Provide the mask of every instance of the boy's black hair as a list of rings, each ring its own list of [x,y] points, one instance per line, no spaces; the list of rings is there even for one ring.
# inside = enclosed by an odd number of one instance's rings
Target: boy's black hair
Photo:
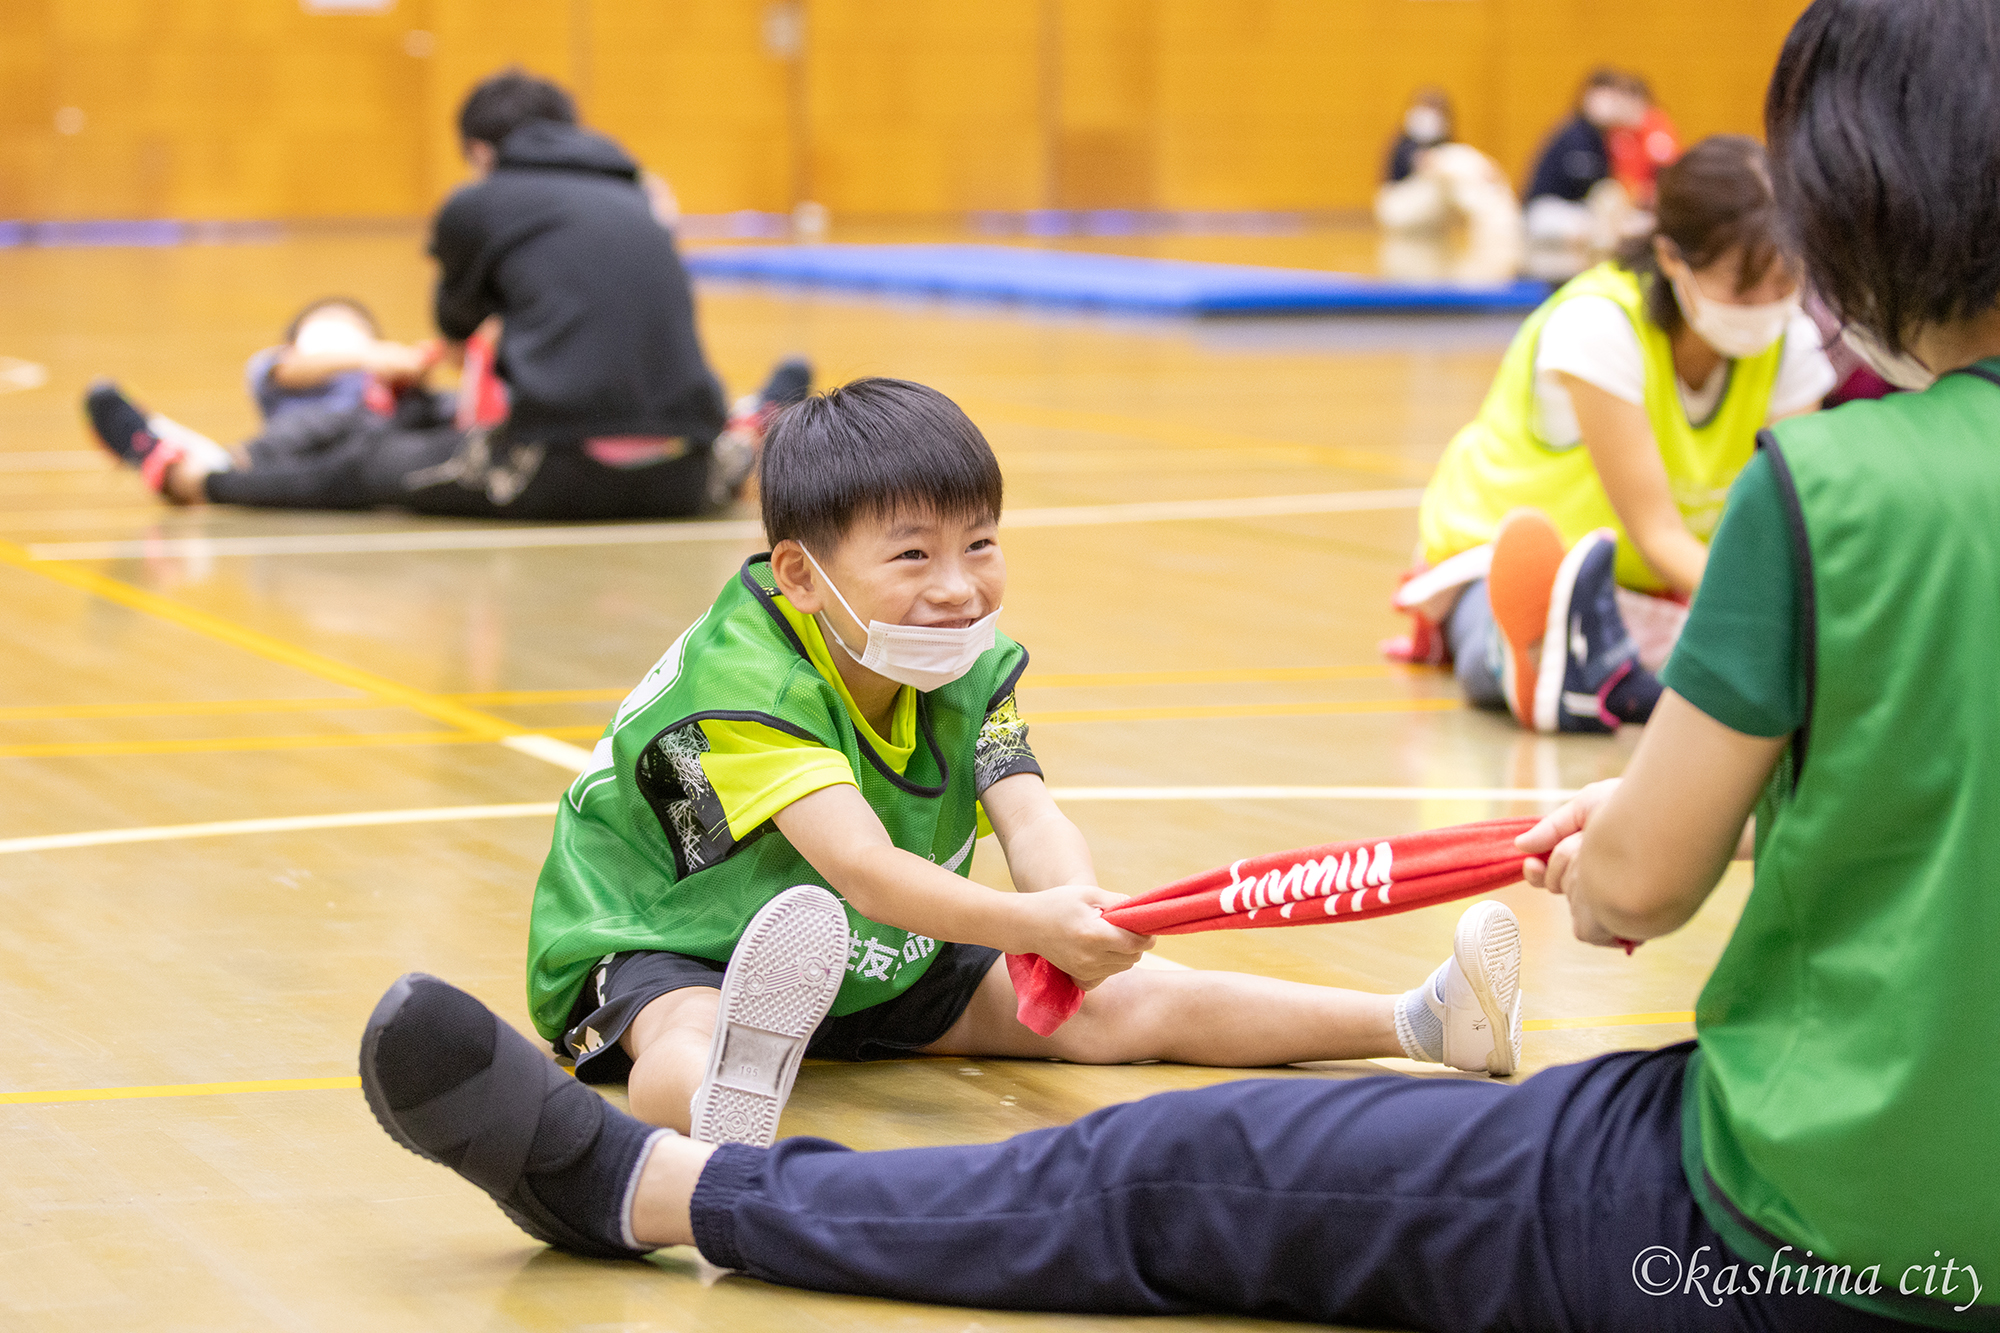
[[[770,545],[789,539],[801,543],[823,560],[861,517],[911,511],[999,518],[1003,489],[1000,467],[981,431],[954,402],[934,389],[899,379],[866,377],[784,408],[768,429],[760,466],[761,515]]]
[[[322,310],[333,308],[347,309],[359,316],[368,329],[371,335],[377,338],[381,337],[381,326],[372,311],[358,299],[337,295],[318,298],[310,302],[295,314],[284,330],[283,343],[290,344],[295,342],[302,326],[312,315]]]
[[[466,97],[459,114],[459,130],[462,141],[481,141],[498,147],[516,128],[530,120],[546,120],[575,125],[578,116],[572,96],[555,83],[531,74],[517,66],[511,66],[479,82]]]
[[[1876,335],[1892,351],[1907,351],[1907,339],[1918,326],[1978,316],[2000,300],[2000,76],[2000,7],[1991,0],[1816,0],[1793,26],[1780,55],[1764,108],[1775,184],[1787,227],[1814,287],[1836,314]]]
[[[1737,293],[1754,287],[1776,261],[1790,262],[1764,148],[1748,136],[1716,135],[1702,140],[1657,175],[1656,225],[1650,233],[1623,246],[1618,257],[1622,266],[1639,275],[1647,293],[1648,315],[1670,336],[1677,334],[1685,321],[1682,310],[1660,268],[1653,243],[1654,236],[1666,238],[1689,268],[1702,269],[1738,246],[1740,255],[1734,286]]]

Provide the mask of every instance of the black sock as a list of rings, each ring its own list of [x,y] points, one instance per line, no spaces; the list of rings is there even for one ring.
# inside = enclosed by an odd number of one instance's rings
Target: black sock
[[[544,1206],[571,1225],[613,1247],[642,1249],[627,1232],[627,1206],[650,1143],[659,1130],[621,1111],[591,1091],[589,1099],[603,1109],[595,1137],[584,1133],[573,1108],[589,1109],[580,1098],[549,1104],[530,1150],[527,1185]]]
[[[1663,688],[1657,676],[1635,663],[1614,686],[1605,698],[1605,708],[1613,716],[1625,723],[1644,723],[1649,719],[1660,697]]]

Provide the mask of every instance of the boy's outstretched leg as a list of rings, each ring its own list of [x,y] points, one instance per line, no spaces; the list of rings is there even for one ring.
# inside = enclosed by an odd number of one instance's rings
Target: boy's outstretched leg
[[[655,1129],[619,1112],[588,1087],[578,1082],[472,996],[426,974],[408,974],[390,987],[369,1018],[360,1049],[360,1075],[368,1104],[387,1133],[412,1152],[451,1167],[486,1191],[515,1223],[536,1239],[582,1255],[610,1258],[636,1257],[652,1247],[638,1244],[630,1228],[631,1201],[651,1143],[672,1131]]]
[[[1518,1069],[1520,1045],[1520,938],[1518,924],[1505,905],[1487,900],[1466,911],[1458,925],[1453,954],[1421,985],[1400,996],[1379,995],[1228,972],[1133,969],[1113,976],[1088,994],[1076,1017],[1050,1037],[1038,1036],[1017,1021],[1017,997],[1004,967],[995,966],[960,1021],[926,1052],[936,1054],[1060,1058],[1081,1063],[1108,1064],[1153,1059],[1189,1064],[1244,1068],[1312,1061],[1404,1057],[1505,1077]]]
[[[670,990],[648,1001],[618,1038],[633,1062],[627,1081],[632,1112],[648,1122],[678,1129],[703,1142],[771,1143],[809,1040],[835,1000],[846,969],[848,937],[845,911],[831,893],[815,885],[802,885],[778,894],[749,921],[717,989],[710,983]]]

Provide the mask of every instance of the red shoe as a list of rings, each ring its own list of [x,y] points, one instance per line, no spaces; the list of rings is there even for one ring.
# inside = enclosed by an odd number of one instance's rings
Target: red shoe
[[[1565,556],[1563,540],[1552,522],[1539,510],[1521,507],[1504,516],[1496,532],[1487,588],[1495,625],[1504,642],[1502,657],[1502,687],[1510,710],[1522,727],[1535,728],[1538,655],[1546,639],[1552,590]]]

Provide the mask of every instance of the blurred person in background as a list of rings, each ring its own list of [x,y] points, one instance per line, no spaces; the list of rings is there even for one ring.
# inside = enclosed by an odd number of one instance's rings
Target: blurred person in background
[[[1649,85],[1641,76],[1627,73],[1622,76],[1626,90],[1640,111],[1635,123],[1614,125],[1605,135],[1611,175],[1626,191],[1636,208],[1651,210],[1656,198],[1656,178],[1659,171],[1679,158],[1682,146],[1677,127],[1655,100]]]
[[[1375,217],[1384,234],[1382,268],[1388,276],[1502,279],[1513,275],[1521,260],[1521,210],[1501,167],[1481,151],[1456,139],[1451,101],[1440,87],[1420,89],[1406,109],[1375,199]],[[1448,255],[1445,232],[1460,222],[1468,228],[1467,246],[1455,259]]]
[[[1707,549],[1733,482],[1752,457],[1758,432],[1773,421],[1815,409],[1835,383],[1818,330],[1801,310],[1799,272],[1782,236],[1764,149],[1746,136],[1714,136],[1661,173],[1657,229],[1557,291],[1518,332],[1477,418],[1453,437],[1419,507],[1421,572],[1404,584],[1396,603],[1417,615],[1418,631],[1391,654],[1452,663],[1469,702],[1509,712],[1536,731],[1607,731],[1649,718],[1660,691],[1654,672],[1670,651],[1706,567]]]
[[[1533,274],[1553,279],[1570,276],[1611,250],[1634,229],[1643,230],[1643,220],[1635,219],[1632,197],[1613,175],[1609,136],[1616,131],[1635,129],[1644,120],[1645,108],[1633,90],[1628,74],[1602,67],[1586,78],[1571,116],[1552,133],[1539,154],[1526,193],[1525,226]]]

